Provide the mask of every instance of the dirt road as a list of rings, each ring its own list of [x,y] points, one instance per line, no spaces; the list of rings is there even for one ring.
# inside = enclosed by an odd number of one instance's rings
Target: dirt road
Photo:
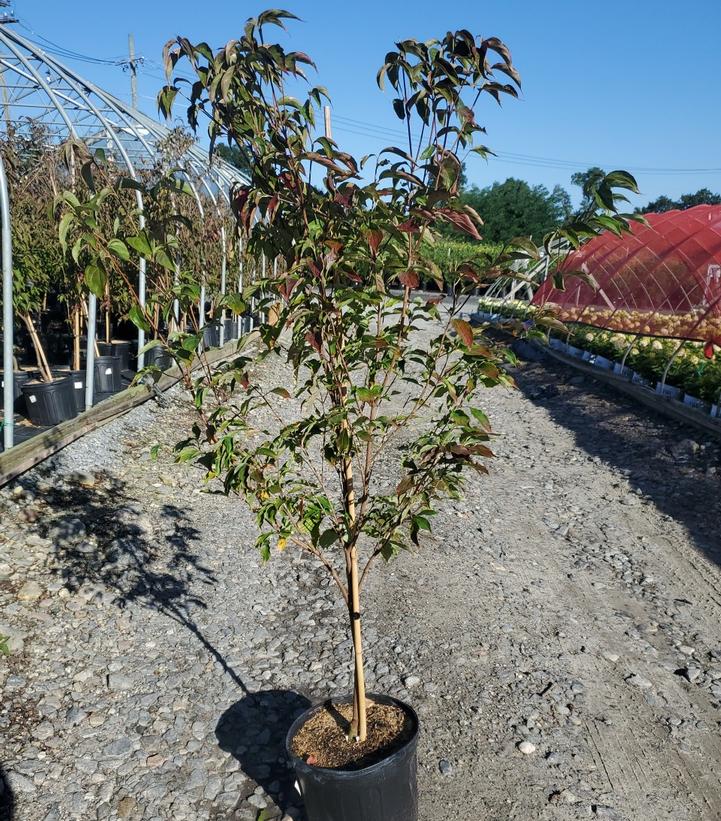
[[[491,821],[604,818],[631,821],[718,821],[721,817],[721,465],[718,447],[557,366],[526,363],[516,373],[520,390],[492,390],[481,399],[499,434],[491,476],[474,481],[465,502],[444,504],[432,537],[416,557],[404,557],[373,575],[365,609],[369,685],[408,698],[421,714],[420,771],[421,821]],[[0,494],[0,633],[10,634],[11,656],[0,658],[0,750],[8,786],[0,806],[13,807],[15,821],[82,819],[254,819],[264,807],[272,818],[303,816],[282,756],[282,733],[305,700],[348,689],[348,648],[342,608],[315,567],[285,555],[261,568],[253,549],[253,521],[239,502],[198,491],[197,477],[168,458],[149,462],[150,445],[179,438],[187,411],[176,401],[164,410],[148,405],[75,443],[54,461]]]

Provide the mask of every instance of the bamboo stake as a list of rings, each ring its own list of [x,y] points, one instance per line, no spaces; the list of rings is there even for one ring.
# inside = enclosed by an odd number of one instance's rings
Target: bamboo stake
[[[30,335],[31,341],[35,350],[38,366],[41,372],[41,377],[44,382],[51,382],[53,377],[48,363],[45,354],[42,344],[38,335],[31,317],[27,314],[22,314],[22,318]]]
[[[353,543],[347,552],[348,603],[351,626],[354,661],[354,679],[353,716],[351,728],[351,734],[361,742],[365,742],[367,735],[367,710],[362,639],[357,546]],[[344,494],[350,527],[353,528],[356,518],[355,497],[352,461],[347,457],[342,463]]]

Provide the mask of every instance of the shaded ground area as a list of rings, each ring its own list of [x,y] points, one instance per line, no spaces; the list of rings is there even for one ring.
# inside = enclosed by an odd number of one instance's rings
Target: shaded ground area
[[[567,819],[710,821],[721,817],[721,633],[721,575],[716,527],[721,515],[718,447],[559,367],[526,362],[516,372],[520,390],[488,392],[482,399],[499,433],[491,477],[473,481],[467,500],[444,505],[433,534],[417,557],[405,557],[372,576],[366,608],[369,687],[411,700],[421,717],[420,763],[421,821]],[[323,574],[292,555],[278,556],[262,568],[253,549],[254,526],[242,503],[200,489],[197,476],[165,456],[150,462],[151,445],[180,438],[188,411],[177,400],[166,410],[147,404],[69,447],[51,464],[0,493],[0,634],[7,635],[11,656],[0,657],[1,812],[12,803],[16,821],[76,819],[256,819],[262,809],[269,818],[302,819],[302,805],[283,757],[283,737],[293,719],[311,699],[348,690],[350,651],[343,608]]]

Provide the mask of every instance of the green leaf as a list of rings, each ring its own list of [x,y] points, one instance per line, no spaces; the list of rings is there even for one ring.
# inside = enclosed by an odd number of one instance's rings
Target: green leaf
[[[136,304],[129,309],[128,316],[131,322],[137,327],[147,332],[150,331],[151,327],[147,319],[141,306]]]
[[[154,257],[155,261],[167,270],[175,271],[176,265],[170,258],[164,249],[160,248],[156,249]]]
[[[152,259],[153,253],[150,245],[145,234],[142,233],[137,235],[127,237],[126,240],[127,244],[139,253],[143,257],[147,259]]]
[[[151,447],[150,452],[150,458],[152,461],[156,461],[158,457],[160,450],[162,446],[161,444],[156,444]]]
[[[333,544],[339,539],[339,535],[335,529],[330,528],[324,531],[321,535],[319,539],[319,544],[321,548],[325,549],[329,547]]]
[[[130,254],[126,245],[122,240],[115,238],[108,241],[108,249],[118,257],[124,261],[129,261],[130,257]]]
[[[97,265],[91,264],[86,267],[84,274],[84,280],[86,287],[97,297],[101,299],[104,295],[105,286],[107,279],[105,271],[100,268]]]
[[[59,240],[61,246],[64,252],[67,252],[67,235],[70,228],[75,219],[75,215],[70,212],[64,214],[60,222],[58,230]]]
[[[421,515],[417,515],[413,517],[413,522],[418,530],[423,530],[429,532],[431,531],[431,525],[427,518]]]
[[[161,340],[157,339],[153,339],[146,343],[138,352],[138,354],[144,353],[150,350],[163,344]]]
[[[197,447],[191,446],[187,446],[180,450],[176,455],[176,461],[181,463],[188,462],[194,459],[201,454]]]
[[[172,109],[175,98],[177,96],[179,89],[175,86],[165,85],[158,94],[158,108],[165,119],[169,119],[172,113]]]

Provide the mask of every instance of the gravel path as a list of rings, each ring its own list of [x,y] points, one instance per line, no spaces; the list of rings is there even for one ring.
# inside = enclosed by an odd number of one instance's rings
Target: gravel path
[[[721,818],[721,558],[719,449],[563,368],[527,362],[516,373],[521,390],[490,390],[482,400],[500,434],[490,477],[474,479],[466,501],[445,504],[423,551],[375,572],[366,597],[366,640],[370,688],[411,700],[421,715],[420,769],[421,821],[567,819],[708,821]],[[151,462],[148,451],[156,441],[175,442],[189,414],[177,393],[165,408],[149,403],[67,448],[52,462],[0,492],[0,634],[9,636],[10,656],[0,656],[0,762],[9,788],[0,797],[0,813],[19,821],[79,819],[254,819],[266,807],[268,819],[301,819],[303,813],[281,753],[285,729],[309,700],[349,689],[349,647],[342,608],[322,572],[294,556],[278,556],[262,568],[253,549],[254,525],[242,503],[200,489],[197,474],[167,459]]]

